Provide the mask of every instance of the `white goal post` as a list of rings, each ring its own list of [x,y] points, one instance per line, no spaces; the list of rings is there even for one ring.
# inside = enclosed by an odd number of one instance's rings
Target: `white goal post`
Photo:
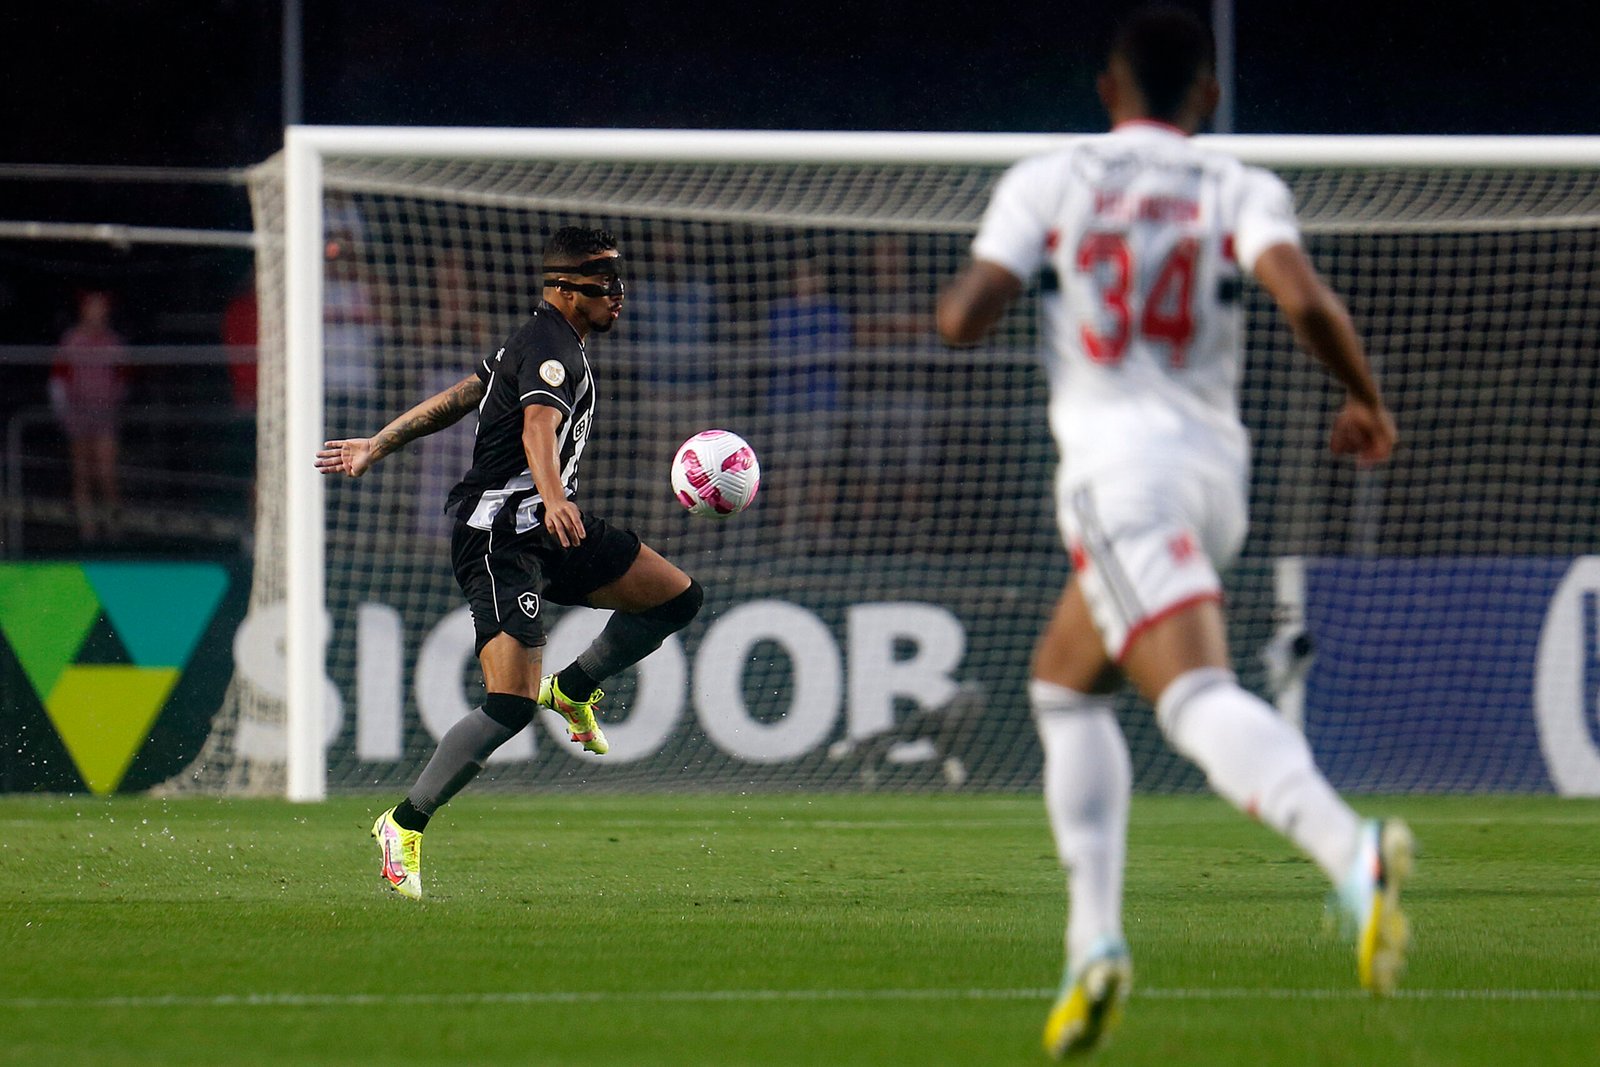
[[[323,362],[324,167],[327,160],[380,158],[425,161],[593,161],[611,164],[648,163],[833,165],[848,168],[917,164],[1003,167],[1021,157],[1065,144],[1069,135],[1018,135],[628,130],[526,130],[437,128],[291,127],[286,132],[282,169],[284,211],[282,233],[261,233],[264,247],[280,241],[283,257],[284,424],[279,440],[263,441],[262,450],[279,449],[284,473],[283,598],[286,603],[286,792],[291,801],[319,801],[327,792],[322,713],[326,668],[324,483],[310,459],[325,438]],[[1587,176],[1566,194],[1571,204],[1554,203],[1513,224],[1530,229],[1571,225],[1576,215],[1592,230],[1596,220],[1595,176],[1600,174],[1600,138],[1209,136],[1201,141],[1252,163],[1274,168],[1329,168],[1340,172],[1373,169],[1571,171]],[[1505,218],[1489,213],[1475,220],[1470,209],[1451,209],[1432,219],[1424,209],[1409,225],[1460,228],[1507,226]],[[969,233],[975,220],[969,214],[945,223]],[[1361,203],[1351,205],[1351,226],[1364,226]],[[1505,204],[1516,200],[1515,189],[1498,194]],[[571,198],[581,203],[585,190],[574,187]],[[263,320],[277,311],[263,301]],[[264,540],[257,551],[273,552]]]

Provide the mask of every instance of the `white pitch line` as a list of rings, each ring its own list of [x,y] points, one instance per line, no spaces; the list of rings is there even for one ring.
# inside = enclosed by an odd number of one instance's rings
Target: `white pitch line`
[[[617,1002],[661,1003],[871,1001],[947,1001],[1050,1000],[1057,991],[1050,989],[752,989],[691,991],[530,991],[417,994],[381,993],[318,994],[270,993],[250,994],[0,998],[0,1010],[199,1008],[356,1007],[379,1005],[428,1006],[530,1005]],[[1185,1001],[1315,1001],[1368,1000],[1370,996],[1355,989],[1227,988],[1151,988],[1134,990],[1134,999]],[[1403,1001],[1600,1002],[1600,989],[1446,989],[1399,990],[1390,998]]]
[[[767,827],[777,829],[874,830],[917,829],[984,829],[1002,826],[1045,826],[1045,818],[1042,814],[1010,817],[917,819],[857,819],[853,820],[782,816],[768,822]],[[737,820],[721,817],[713,819],[691,819],[680,822],[644,819],[608,819],[605,825],[610,828],[646,828],[657,829],[665,825],[693,830],[722,828],[732,821],[742,823],[749,820],[741,815]]]
[[[1133,990],[1132,996],[1163,1000],[1361,1000],[1373,999],[1371,994],[1354,989],[1211,988],[1184,989],[1177,988]],[[1600,1002],[1600,989],[1399,989],[1386,999],[1422,1001]]]

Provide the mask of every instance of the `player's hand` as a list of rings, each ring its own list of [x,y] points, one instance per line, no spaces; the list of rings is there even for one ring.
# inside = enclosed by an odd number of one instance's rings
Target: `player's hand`
[[[315,465],[317,470],[323,474],[332,475],[343,473],[352,478],[359,477],[372,467],[375,461],[372,439],[350,439],[325,442],[324,447],[316,453]]]
[[[555,535],[563,548],[569,548],[579,545],[586,535],[581,516],[581,510],[569,499],[563,498],[554,502],[546,502],[544,521],[546,528]]]
[[[1330,440],[1330,448],[1336,455],[1355,455],[1358,466],[1368,467],[1384,462],[1390,457],[1398,439],[1396,424],[1388,409],[1380,402],[1374,403],[1350,398],[1334,419]]]

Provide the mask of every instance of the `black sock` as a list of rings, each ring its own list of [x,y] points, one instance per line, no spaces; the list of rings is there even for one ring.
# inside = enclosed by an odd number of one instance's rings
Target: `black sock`
[[[425,830],[431,816],[417,810],[411,803],[409,799],[404,799],[395,807],[392,817],[394,822],[403,829],[420,832]]]
[[[561,690],[568,698],[579,701],[587,701],[590,695],[598,686],[597,680],[575,662],[557,674],[556,680]]]

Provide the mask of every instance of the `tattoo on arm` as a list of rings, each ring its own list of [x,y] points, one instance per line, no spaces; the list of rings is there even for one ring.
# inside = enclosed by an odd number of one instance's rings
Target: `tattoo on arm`
[[[485,394],[485,386],[475,375],[471,375],[409,410],[386,426],[373,437],[373,459],[395,452],[413,439],[431,434],[452,425],[477,406]]]

